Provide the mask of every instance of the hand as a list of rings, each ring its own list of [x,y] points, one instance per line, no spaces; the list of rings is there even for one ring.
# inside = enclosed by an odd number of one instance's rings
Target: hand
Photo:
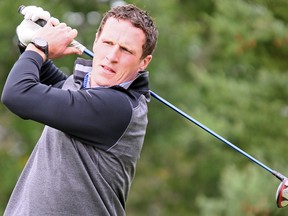
[[[73,54],[77,54],[81,55],[82,51],[75,47],[70,46],[71,43],[78,33],[76,29],[73,29],[65,24],[66,23],[57,23],[60,21],[53,19],[55,18],[50,18],[47,22],[47,24],[42,28],[40,28],[34,33],[32,38],[40,37],[48,42],[48,52],[49,58],[52,59],[58,58],[66,55]],[[29,45],[26,50],[32,50],[36,51],[33,46]],[[44,53],[39,53],[42,54]]]
[[[44,11],[41,7],[31,6],[26,6],[21,12],[21,13],[24,17],[24,19],[16,29],[16,32],[21,46],[25,48],[30,42],[32,38],[35,33],[40,27],[39,25],[34,22],[42,20],[45,22],[51,18],[50,14],[48,11]],[[55,25],[59,24],[59,20],[56,19],[56,18],[52,18],[55,19],[54,22]]]
[[[37,30],[41,28],[41,26],[40,26],[34,22],[30,20],[26,20],[24,19],[18,27],[17,25],[16,32],[18,37],[19,43],[20,41],[20,46],[24,46],[25,47],[30,43],[33,36]]]

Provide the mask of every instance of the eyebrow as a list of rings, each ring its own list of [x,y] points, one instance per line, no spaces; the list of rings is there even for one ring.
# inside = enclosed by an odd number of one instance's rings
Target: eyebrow
[[[135,55],[136,53],[136,51],[132,48],[131,48],[128,46],[121,44],[119,44],[119,46],[121,49],[125,49],[126,50],[132,54]],[[102,42],[109,42],[110,44],[110,42],[114,44],[113,40],[108,38],[103,37],[102,40]]]
[[[131,49],[131,48],[124,45],[120,45],[121,48],[126,50],[132,54],[135,54],[135,50]]]

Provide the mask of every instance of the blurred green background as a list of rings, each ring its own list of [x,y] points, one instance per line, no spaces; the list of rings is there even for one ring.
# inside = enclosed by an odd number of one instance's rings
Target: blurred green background
[[[284,0],[154,0],[126,0],[148,11],[157,23],[160,32],[158,46],[149,69],[151,89],[266,165],[288,176],[287,158],[288,122],[288,1]],[[155,216],[185,215],[212,216],[288,215],[288,209],[277,209],[275,201],[275,193],[280,182],[268,172],[225,145],[162,104],[152,98],[149,107],[149,123],[145,143],[127,204],[127,215],[136,216],[148,215]],[[15,184],[44,126],[31,121],[25,121],[14,115],[0,103],[0,214],[2,214]],[[53,15],[79,31],[77,39],[91,49],[97,27],[104,12],[110,8],[112,1],[104,0],[37,0],[27,0],[24,4],[41,6]],[[0,0],[0,93],[10,70],[19,55],[16,43],[15,28],[23,19],[16,11],[23,1]],[[67,74],[71,73],[76,55],[54,61]]]

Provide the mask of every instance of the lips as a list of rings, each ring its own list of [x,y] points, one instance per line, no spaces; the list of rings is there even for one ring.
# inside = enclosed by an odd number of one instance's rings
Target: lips
[[[100,66],[103,68],[104,72],[112,73],[116,73],[113,69],[107,66],[103,65]]]

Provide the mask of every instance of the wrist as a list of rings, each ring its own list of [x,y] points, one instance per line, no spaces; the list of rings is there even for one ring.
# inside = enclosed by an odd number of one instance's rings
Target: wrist
[[[42,59],[43,57],[43,62],[45,62],[48,58],[48,45],[47,41],[43,40],[45,39],[39,38],[33,38],[27,47],[29,49],[27,50],[32,50],[36,52],[41,55]]]
[[[28,47],[24,50],[26,51],[31,50],[29,51],[33,51],[37,53],[42,57],[44,63],[47,59],[46,58],[46,57],[45,53],[41,50],[36,47],[35,46],[34,44],[30,43],[26,46]]]

